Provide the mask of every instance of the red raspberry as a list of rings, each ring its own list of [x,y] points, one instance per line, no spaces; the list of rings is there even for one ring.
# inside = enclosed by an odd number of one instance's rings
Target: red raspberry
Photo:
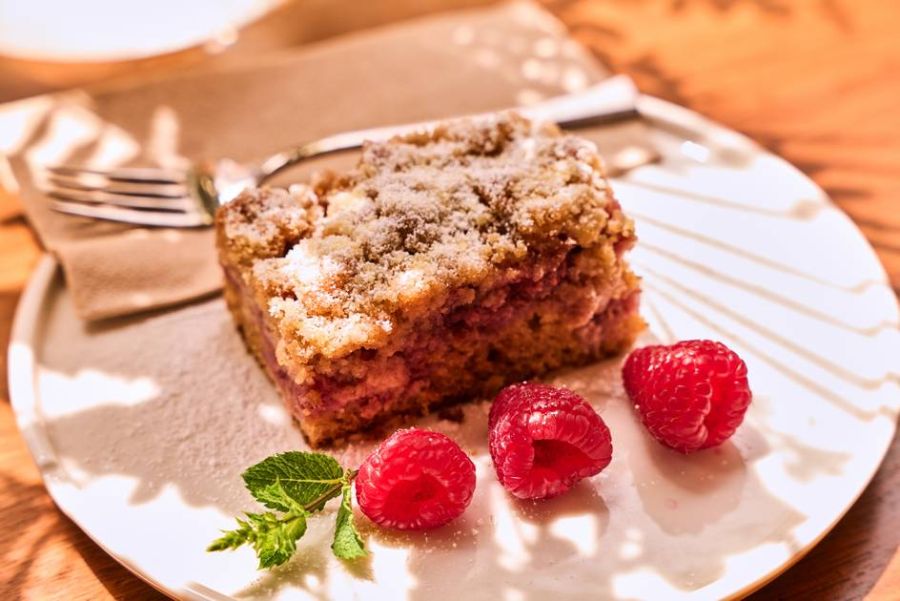
[[[369,519],[384,527],[405,530],[423,530],[442,526],[461,515],[472,499],[476,481],[474,464],[453,440],[440,433],[414,428],[396,431],[363,461],[356,479],[356,493],[360,508]]]
[[[499,481],[514,496],[525,499],[536,499],[552,497],[565,492],[581,479],[597,474],[610,463],[612,451],[610,432],[602,419],[584,399],[570,390],[537,383],[523,383],[510,386],[501,391],[494,401],[489,418],[489,435],[490,451]]]
[[[645,426],[656,439],[675,450],[686,453],[719,445],[733,434],[742,421],[752,396],[748,385],[746,364],[740,357],[722,343],[706,340],[688,340],[669,346],[650,346],[633,351],[623,365],[623,380],[626,391],[634,404]]]

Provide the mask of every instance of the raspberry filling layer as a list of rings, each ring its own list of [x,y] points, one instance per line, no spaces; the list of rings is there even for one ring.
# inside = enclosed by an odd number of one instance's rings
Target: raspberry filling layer
[[[531,374],[510,372],[517,361],[514,354],[522,350],[503,343],[531,335],[546,336],[547,320],[553,320],[552,328],[590,352],[601,348],[609,330],[630,317],[637,303],[636,292],[617,299],[623,288],[621,279],[611,279],[608,289],[597,289],[577,267],[579,250],[574,248],[533,262],[528,269],[510,270],[496,279],[494,285],[471,299],[472,289],[452,291],[442,309],[426,321],[416,324],[399,346],[376,350],[362,349],[332,363],[328,374],[318,373],[311,382],[296,383],[277,362],[272,335],[266,328],[261,312],[252,301],[244,303],[261,334],[265,367],[298,418],[332,415],[343,410],[350,412],[358,419],[372,420],[382,413],[413,410],[422,397],[454,378],[453,385],[444,388],[458,388],[458,378],[471,378],[473,393],[492,393],[509,379],[526,377]],[[246,293],[242,281],[233,273],[227,273],[231,283]],[[492,391],[484,385],[489,378],[498,379]],[[565,454],[567,462],[578,463],[577,455]]]

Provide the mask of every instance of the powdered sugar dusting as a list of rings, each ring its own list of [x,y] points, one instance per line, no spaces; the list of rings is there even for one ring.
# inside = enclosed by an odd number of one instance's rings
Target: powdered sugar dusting
[[[269,298],[267,310],[289,341],[291,357],[339,357],[363,347],[373,349],[385,344],[384,324],[414,317],[455,288],[479,285],[493,273],[528,256],[574,244],[589,246],[630,236],[630,225],[611,196],[595,145],[549,126],[538,126],[511,113],[485,122],[454,121],[430,131],[365,146],[358,166],[346,176],[322,175],[309,187],[249,192],[223,208],[219,217],[223,262],[251,267],[251,286]]]

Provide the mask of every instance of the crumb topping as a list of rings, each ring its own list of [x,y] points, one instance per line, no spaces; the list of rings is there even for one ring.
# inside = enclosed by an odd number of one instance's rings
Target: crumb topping
[[[440,305],[452,289],[483,287],[527,258],[575,246],[588,247],[632,237],[632,228],[610,193],[596,148],[591,142],[561,132],[553,125],[536,125],[514,114],[504,114],[488,122],[451,121],[433,130],[364,146],[358,166],[344,176],[325,175],[308,185],[293,186],[290,191],[265,189],[247,192],[221,210],[218,221],[225,239],[224,262],[239,265],[248,284],[259,293],[288,343],[292,360],[342,356],[359,348],[379,348],[398,324]]]

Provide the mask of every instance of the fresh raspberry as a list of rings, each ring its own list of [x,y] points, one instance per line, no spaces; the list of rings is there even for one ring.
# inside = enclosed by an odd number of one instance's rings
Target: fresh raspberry
[[[748,383],[746,365],[740,357],[722,343],[708,340],[688,340],[669,346],[656,345],[634,350],[623,365],[623,380],[625,389],[640,415],[642,422],[656,439],[675,450],[686,453],[719,445],[731,436],[742,422],[752,396]]]
[[[610,463],[612,452],[610,432],[602,419],[584,399],[570,390],[537,383],[521,383],[504,388],[495,399],[489,417],[489,435],[490,451],[499,481],[514,496],[525,499],[536,499],[552,497],[565,492],[581,479],[597,474]]]
[[[442,526],[461,515],[472,499],[476,481],[474,464],[455,442],[443,434],[416,428],[396,431],[363,461],[356,478],[356,494],[362,512],[374,522],[384,527],[405,530],[424,530]]]

